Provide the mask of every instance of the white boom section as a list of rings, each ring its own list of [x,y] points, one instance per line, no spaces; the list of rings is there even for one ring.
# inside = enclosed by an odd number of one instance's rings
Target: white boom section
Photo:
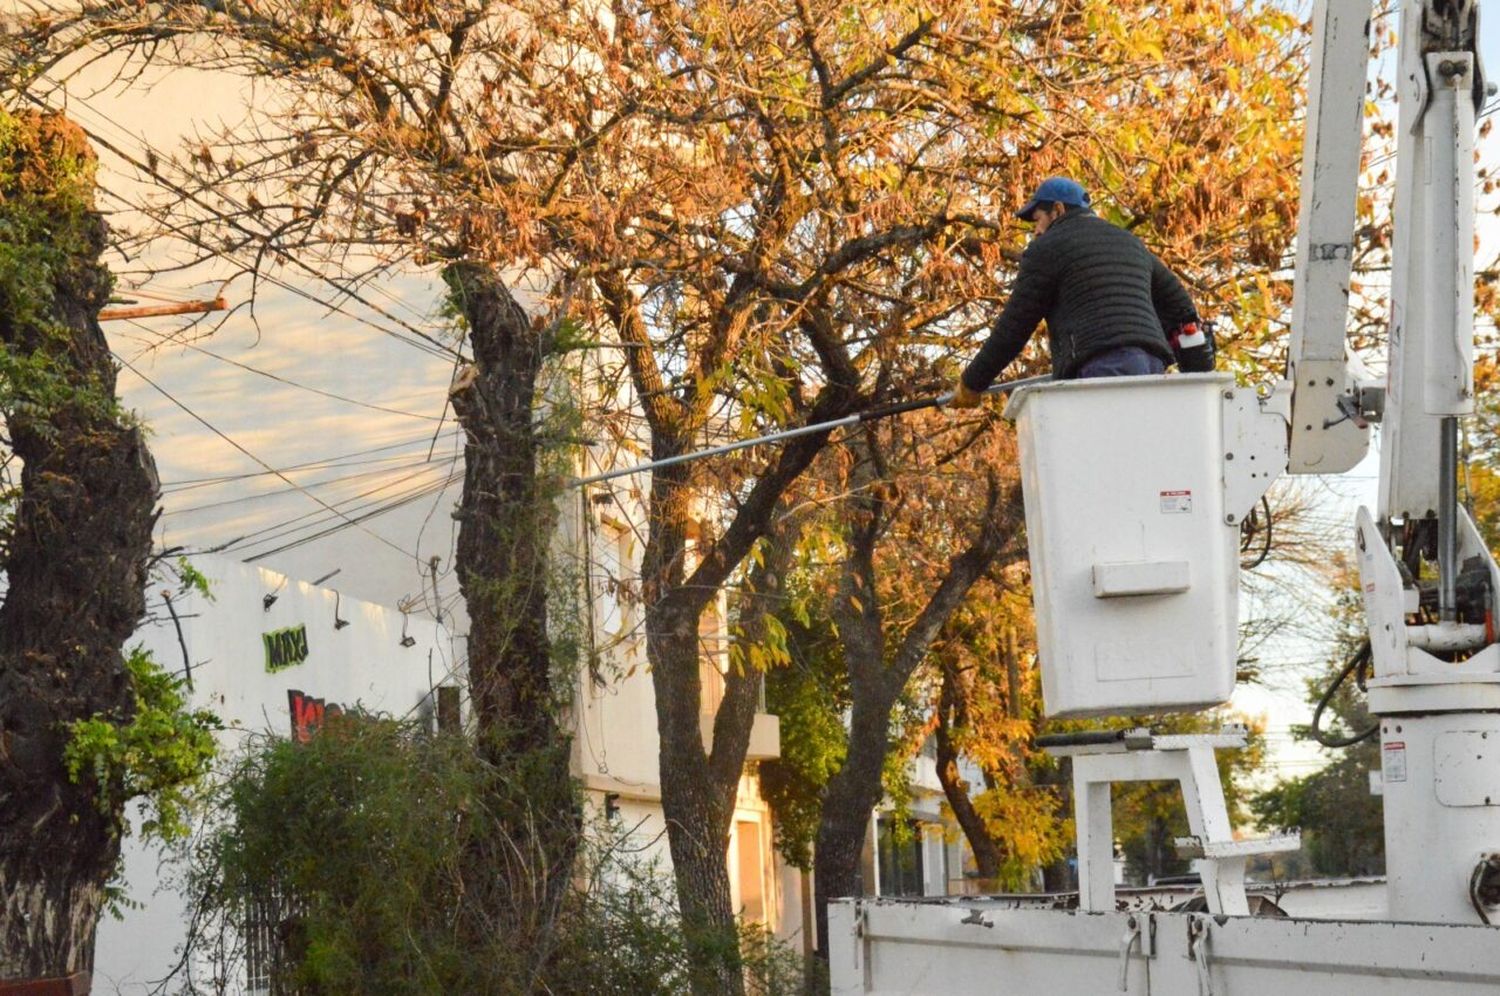
[[[1380,717],[1389,915],[1397,920],[1488,924],[1495,900],[1493,855],[1500,851],[1500,752],[1484,749],[1500,732],[1500,647],[1494,637],[1500,571],[1458,499],[1458,418],[1474,411],[1474,155],[1477,18],[1472,0],[1429,0],[1403,8],[1399,46],[1397,179],[1392,248],[1393,277],[1388,376],[1383,418],[1380,504],[1375,515],[1361,509],[1357,530],[1360,575],[1374,666],[1369,686],[1371,712]],[[1436,561],[1436,585],[1421,565]]]
[[[1469,51],[1426,55],[1428,77],[1432,82],[1431,101],[1422,122],[1433,176],[1422,187],[1428,268],[1427,305],[1428,333],[1425,337],[1422,408],[1430,416],[1463,416],[1475,411],[1474,380],[1474,144],[1476,111],[1472,95],[1476,68],[1474,56]]]
[[[1382,426],[1382,462],[1378,520],[1415,520],[1439,515],[1442,451],[1439,417],[1464,415],[1473,412],[1473,214],[1474,58],[1468,51],[1425,51],[1430,4],[1410,4],[1403,9],[1400,42],[1397,190],[1394,210],[1392,295],[1387,396]]]
[[[1295,384],[1291,421],[1289,469],[1293,473],[1338,473],[1350,469],[1364,457],[1370,441],[1367,423],[1339,409],[1340,398],[1348,409],[1357,404],[1358,389],[1346,357],[1347,325],[1372,3],[1368,0],[1318,0],[1313,19],[1312,54],[1298,234],[1291,339],[1286,377]]]

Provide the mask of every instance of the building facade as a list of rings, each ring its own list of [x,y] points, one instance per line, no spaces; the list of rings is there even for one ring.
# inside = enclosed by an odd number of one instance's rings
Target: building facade
[[[135,637],[162,666],[189,681],[192,705],[212,710],[226,726],[219,736],[225,758],[267,735],[308,740],[331,715],[356,710],[432,724],[462,723],[466,717],[462,645],[437,621],[343,596],[340,592],[222,557],[199,557],[193,564],[209,581],[210,594],[152,589],[149,614]],[[615,539],[604,562],[587,571],[586,626],[616,634],[605,647],[587,647],[581,658],[573,709],[573,766],[589,806],[619,829],[639,859],[670,875],[659,781],[654,699],[633,601],[623,580],[635,551],[607,522],[592,528]],[[95,992],[146,994],[175,969],[187,978],[211,978],[206,960],[181,957],[191,910],[178,884],[181,872],[161,849],[143,841],[136,832],[125,841],[123,886],[129,900],[121,919],[101,919],[95,962]],[[754,762],[776,756],[779,741],[774,717],[758,715],[746,775],[742,778],[727,854],[733,900],[742,917],[800,945],[805,906],[800,877],[781,862],[774,851],[772,818],[754,779]],[[232,992],[264,992],[269,931],[250,911]],[[718,655],[704,655],[708,709],[722,677]],[[566,521],[559,540],[565,546],[581,539],[587,522],[581,514]],[[705,716],[705,736],[711,735],[711,712]]]

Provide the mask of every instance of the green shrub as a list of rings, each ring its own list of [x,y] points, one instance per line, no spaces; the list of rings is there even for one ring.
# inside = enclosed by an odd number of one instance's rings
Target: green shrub
[[[183,681],[164,671],[140,645],[128,651],[124,663],[132,685],[133,710],[127,721],[104,713],[71,724],[63,758],[70,779],[76,783],[93,781],[100,808],[107,812],[132,800],[141,800],[143,812],[142,834],[168,842],[184,837],[189,832],[189,807],[211,768],[217,750],[213,733],[222,727],[218,717],[209,711],[188,709]]]
[[[587,828],[568,823],[548,830],[582,834],[580,855],[559,913],[550,923],[516,922],[538,914],[531,895],[499,895],[482,884],[517,880],[498,873],[500,862],[531,861],[509,828],[546,822],[564,810],[530,791],[533,772],[547,768],[530,757],[488,764],[465,738],[379,718],[351,715],[332,722],[306,745],[275,739],[251,742],[225,778],[220,824],[199,838],[191,884],[201,901],[191,943],[221,963],[214,975],[232,979],[241,959],[247,909],[275,910],[262,935],[274,938],[273,993],[328,994],[541,993],[649,996],[687,991],[687,958],[669,879],[631,857],[634,846],[606,825]],[[752,992],[768,995],[803,992],[800,960],[765,934],[747,930],[743,945]]]

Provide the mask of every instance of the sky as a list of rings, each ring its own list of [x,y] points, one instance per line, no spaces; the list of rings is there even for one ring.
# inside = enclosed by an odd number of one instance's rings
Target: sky
[[[325,583],[351,596],[441,617],[462,627],[462,612],[452,571],[455,503],[462,442],[444,396],[455,367],[451,356],[412,345],[410,330],[440,328],[441,287],[433,271],[363,289],[363,302],[344,297],[328,282],[297,276],[284,267],[274,273],[284,286],[262,286],[251,316],[244,279],[223,289],[231,304],[240,306],[208,337],[181,345],[181,324],[172,318],[108,323],[105,329],[123,365],[119,385],[126,405],[142,413],[164,487],[158,544],[196,552],[217,548],[303,580],[337,573]],[[237,121],[275,96],[271,87],[218,74],[178,71],[150,76],[128,92],[76,82],[68,87],[67,110],[83,127],[136,159],[177,149],[196,127]],[[1292,739],[1290,727],[1309,718],[1299,675],[1321,652],[1303,638],[1266,648],[1280,666],[1267,686],[1241,686],[1233,705],[1267,720],[1273,769],[1277,774],[1302,775],[1324,762],[1324,753]],[[1350,474],[1316,481],[1321,517],[1352,526],[1357,506],[1375,503],[1376,471],[1373,455]],[[213,297],[230,264],[155,278],[143,290],[174,299]],[[137,189],[141,173],[114,154],[101,149],[104,187],[125,193]],[[1500,74],[1500,16],[1482,20],[1482,58]],[[1493,141],[1481,149],[1486,162],[1496,161]],[[1308,610],[1325,611],[1319,596],[1310,594]],[[123,203],[107,196],[101,206],[115,212]]]
[[[211,298],[220,290],[233,310],[208,337],[171,317],[109,322],[104,327],[122,366],[118,385],[126,405],[144,416],[162,484],[164,510],[156,532],[159,545],[194,552],[218,548],[298,578],[313,579],[340,571],[328,584],[356,597],[434,615],[439,602],[451,617],[456,601],[452,573],[454,475],[461,471],[459,431],[445,400],[455,361],[439,351],[414,346],[410,329],[441,330],[441,288],[434,271],[361,289],[362,302],[343,296],[335,285],[279,266],[255,294],[253,312],[248,278],[220,285],[238,266],[222,260],[215,265],[152,279],[139,297],[123,282],[117,295],[145,306],[161,296],[176,300]],[[178,71],[150,78],[148,90],[91,92],[86,85],[70,84],[66,109],[85,129],[139,162],[150,148],[165,156],[200,124],[234,123],[246,108],[271,99],[264,84],[250,86],[226,75]],[[114,191],[136,191],[141,172],[101,147],[101,186]],[[106,195],[101,208],[120,212],[124,202]],[[433,598],[432,558],[437,557],[438,600]],[[131,218],[122,212],[110,220],[128,228]]]

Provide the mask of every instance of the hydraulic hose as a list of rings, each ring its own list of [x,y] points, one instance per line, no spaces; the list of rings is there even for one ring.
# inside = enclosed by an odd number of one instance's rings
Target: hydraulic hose
[[[1365,731],[1351,737],[1336,737],[1322,730],[1321,725],[1322,715],[1340,686],[1357,669],[1361,674],[1356,680],[1363,688],[1363,671],[1370,661],[1372,652],[1371,645],[1367,640],[1324,691],[1314,711],[1311,726],[1312,737],[1321,745],[1331,748],[1348,748],[1368,739],[1379,731],[1380,726],[1378,721]]]

